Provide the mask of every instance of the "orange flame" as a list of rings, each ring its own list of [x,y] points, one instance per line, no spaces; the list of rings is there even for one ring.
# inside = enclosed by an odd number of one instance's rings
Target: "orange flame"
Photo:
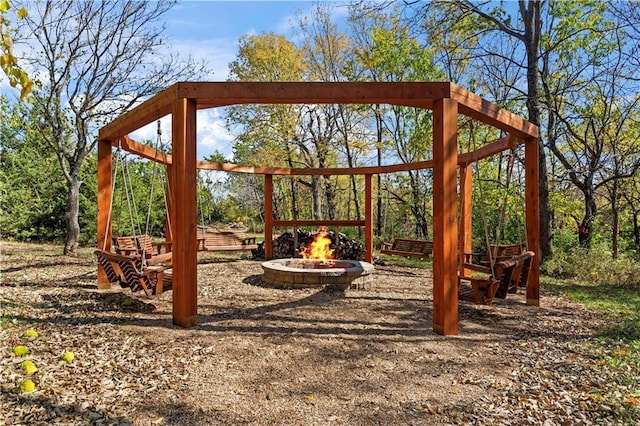
[[[328,235],[324,228],[321,228],[311,244],[306,247],[304,247],[300,253],[304,259],[333,259],[333,254],[334,250],[329,248],[331,244],[331,240]]]

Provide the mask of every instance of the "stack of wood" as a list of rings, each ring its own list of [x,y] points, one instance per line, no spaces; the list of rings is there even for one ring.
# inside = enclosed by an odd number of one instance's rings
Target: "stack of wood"
[[[308,232],[300,229],[296,230],[297,238],[295,238],[292,232],[285,232],[272,241],[272,254],[274,259],[301,257],[299,253],[303,248],[312,243],[318,233],[316,232]],[[355,260],[363,260],[365,256],[365,250],[364,245],[354,240],[348,239],[346,235],[338,232],[338,244],[336,244],[336,233],[332,231],[326,233],[332,242],[330,248],[334,250],[333,254],[335,259]],[[264,248],[264,242],[260,242],[257,249],[251,251],[255,259],[265,259]],[[295,246],[296,239],[297,239],[297,251]]]

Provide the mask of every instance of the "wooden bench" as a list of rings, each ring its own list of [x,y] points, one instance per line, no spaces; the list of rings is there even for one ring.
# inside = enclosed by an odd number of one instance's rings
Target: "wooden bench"
[[[133,256],[127,256],[98,249],[94,251],[100,265],[107,275],[110,282],[117,282],[122,286],[128,285],[133,292],[144,291],[146,295],[158,295],[172,288],[172,271],[170,266],[151,266],[146,268],[142,268],[140,262],[140,258]]]
[[[431,241],[396,238],[393,243],[389,243],[383,242],[380,252],[384,254],[401,256],[409,258],[410,257],[422,259],[427,258],[431,258],[433,253],[433,242]]]
[[[507,260],[524,252],[525,248],[523,244],[506,244],[496,245],[490,244],[488,253],[465,253],[465,262],[489,266],[491,265],[491,258],[494,264],[504,260]]]
[[[244,231],[207,231],[203,233],[199,233],[197,237],[199,246],[198,251],[227,251],[250,250],[254,250],[258,247],[255,237],[247,237]]]
[[[496,263],[492,272],[491,268],[478,265],[474,265],[470,269],[486,273],[486,277],[468,276],[459,276],[459,282],[458,297],[461,300],[483,305],[490,305],[495,297],[500,298],[506,298],[507,293],[516,293],[519,287],[526,287],[532,260],[535,253],[528,251],[521,254]],[[464,265],[468,267],[471,265]]]
[[[170,263],[172,258],[171,252],[160,253],[161,249],[167,243],[155,243],[155,248],[151,236],[144,234],[143,235],[125,236],[113,237],[113,247],[116,253],[126,256],[142,256],[144,252],[145,262],[148,265],[153,265],[161,263]]]

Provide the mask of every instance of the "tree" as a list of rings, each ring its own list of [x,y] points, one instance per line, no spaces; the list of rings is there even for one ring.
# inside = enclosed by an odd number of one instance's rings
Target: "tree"
[[[56,156],[67,183],[68,189],[65,218],[66,238],[64,254],[76,256],[80,233],[79,223],[80,169],[97,144],[95,133],[99,126],[125,111],[145,97],[157,92],[180,77],[193,76],[203,70],[190,61],[181,62],[174,55],[162,55],[160,49],[163,44],[161,19],[173,5],[173,1],[139,2],[131,0],[78,2],[73,0],[55,1],[48,0],[34,4],[25,22],[24,31],[32,50],[27,53],[29,64],[43,77],[37,80],[33,98],[33,107],[40,113],[42,130],[51,135],[46,142]]]
[[[589,247],[592,236],[592,225],[599,211],[599,190],[608,189],[613,221],[612,242],[615,256],[618,250],[617,232],[619,215],[618,206],[621,181],[633,175],[640,166],[637,156],[639,141],[633,134],[637,121],[638,98],[637,91],[628,76],[634,76],[633,63],[625,54],[625,37],[606,13],[606,5],[600,2],[588,3],[559,2],[549,9],[549,15],[552,22],[543,43],[542,70],[542,86],[548,111],[548,146],[566,170],[567,177],[581,193],[584,205],[582,215],[575,217],[580,244]],[[567,19],[571,16],[579,19]]]
[[[24,101],[33,88],[33,84],[25,70],[18,64],[18,60],[13,53],[13,31],[10,20],[8,18],[11,5],[8,0],[0,0],[0,67],[8,78],[9,82],[12,87],[19,87],[21,91],[20,96]],[[27,12],[25,8],[19,8],[16,13],[17,19],[22,20],[27,16]]]
[[[540,43],[542,36],[542,21],[541,16],[542,2],[538,0],[519,0],[518,5],[519,19],[514,22],[501,6],[486,10],[483,5],[466,0],[453,1],[462,13],[474,15],[481,19],[491,30],[499,32],[521,43],[526,53],[524,65],[526,72],[526,102],[528,113],[528,121],[536,125],[541,126],[541,97],[539,79],[539,67]],[[549,199],[546,152],[543,143],[539,143],[539,150],[540,242],[540,254],[542,262],[552,254],[551,235],[551,213]],[[485,31],[480,26],[479,31]]]
[[[387,17],[386,23],[380,14],[373,17],[374,26],[369,30],[368,38],[356,52],[356,57],[362,70],[361,76],[376,81],[404,81],[437,80],[442,79],[443,74],[432,62],[433,51],[422,46],[416,38],[411,37],[407,28],[403,26],[397,18]],[[430,151],[430,139],[431,126],[430,113],[422,109],[393,106],[373,106],[374,115],[379,118],[380,131],[377,132],[381,141],[386,138],[386,144],[393,155],[403,162],[410,163],[426,159],[425,154]],[[430,193],[428,182],[428,172],[417,170],[407,172],[404,176],[396,176],[398,183],[395,191],[390,185],[386,187],[397,201],[407,203],[415,224],[414,234],[420,237],[429,236],[428,221],[424,211],[429,211],[428,198],[424,195]],[[379,143],[379,159],[383,144]],[[365,24],[360,20],[361,27]]]
[[[234,160],[246,164],[282,166],[293,167],[300,164],[299,155],[296,151],[296,130],[300,115],[300,107],[293,105],[243,105],[229,107],[227,122],[233,127],[239,128],[239,133],[234,144]],[[236,58],[230,65],[230,81],[297,81],[301,79],[304,67],[302,54],[296,46],[284,36],[272,33],[257,35],[245,35],[240,39],[238,52]],[[281,179],[274,182],[277,187],[274,196],[281,198],[274,203],[274,213],[276,217],[298,218],[300,208],[298,200],[297,181],[289,177],[286,184]],[[233,177],[247,184],[257,181],[245,176]],[[290,206],[291,217],[281,210],[281,206]]]

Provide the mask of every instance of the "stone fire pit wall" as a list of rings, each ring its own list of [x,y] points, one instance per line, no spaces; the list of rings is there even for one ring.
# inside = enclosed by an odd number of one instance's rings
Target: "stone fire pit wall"
[[[347,289],[369,289],[373,280],[374,267],[370,263],[354,260],[347,260],[331,261],[332,266],[323,265],[322,261],[297,259],[275,259],[261,263],[264,271],[262,278],[265,283],[273,287],[290,289],[303,288],[326,287],[333,290],[343,291]]]

